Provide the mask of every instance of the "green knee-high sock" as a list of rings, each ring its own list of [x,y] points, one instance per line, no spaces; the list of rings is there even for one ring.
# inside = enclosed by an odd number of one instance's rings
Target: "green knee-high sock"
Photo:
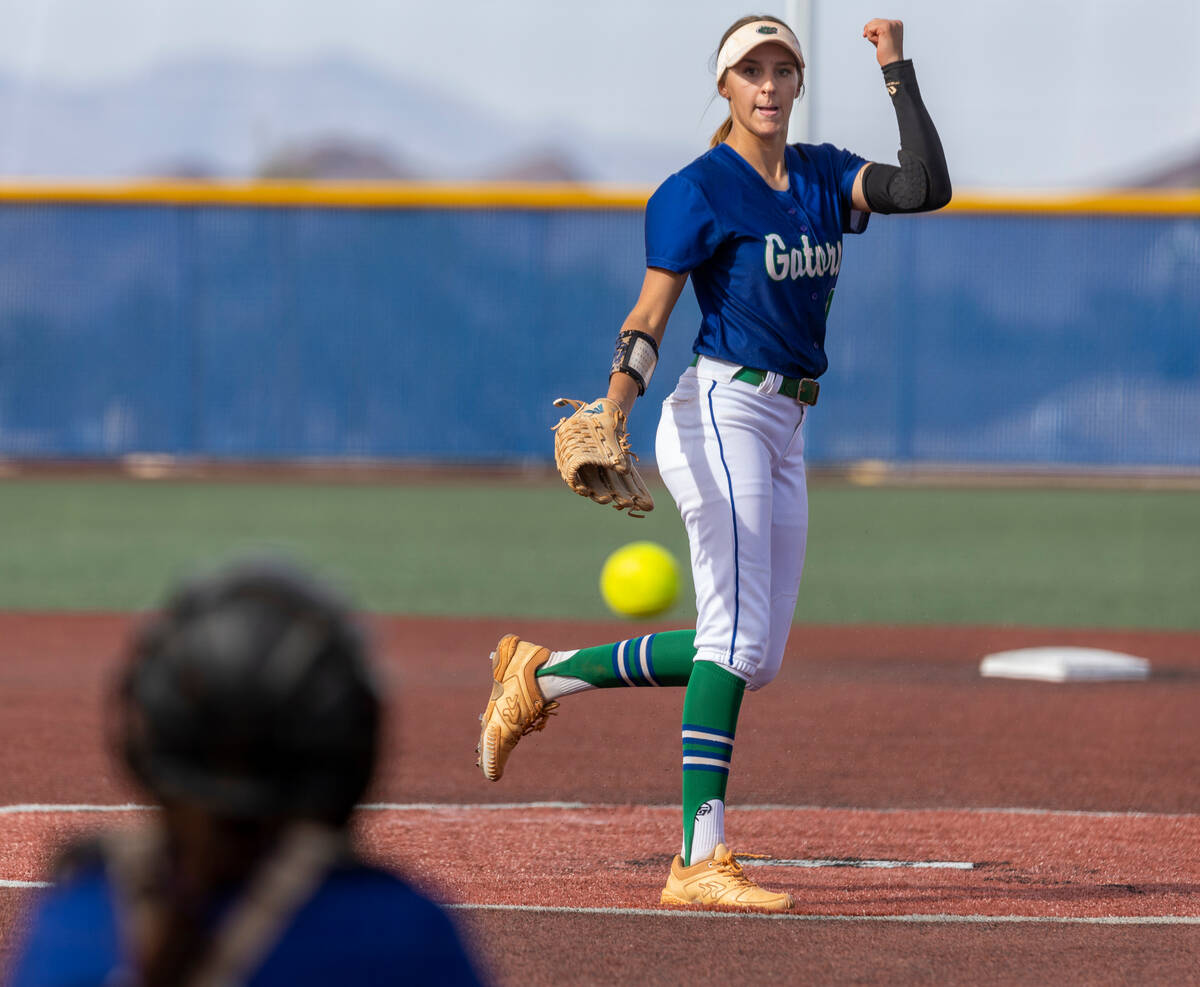
[[[659,633],[579,650],[551,664],[545,665],[536,672],[539,678],[550,676],[580,679],[595,688],[634,686],[687,686],[693,667],[695,630],[689,629]]]
[[[717,843],[724,840],[724,802],[738,716],[746,685],[744,681],[730,671],[712,661],[697,661],[688,684],[683,705],[682,741],[683,759],[682,767],[683,853],[685,867],[711,854]]]

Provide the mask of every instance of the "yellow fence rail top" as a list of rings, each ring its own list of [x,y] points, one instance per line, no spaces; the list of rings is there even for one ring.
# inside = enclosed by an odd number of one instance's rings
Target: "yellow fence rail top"
[[[58,204],[283,207],[365,209],[629,210],[643,208],[653,189],[643,186],[592,184],[369,182],[199,181],[77,182],[40,180],[0,182],[0,204]],[[1046,190],[1042,191],[966,190],[957,192],[946,213],[963,214],[1200,215],[1200,189],[1167,189],[1163,190]]]
[[[955,195],[947,211],[965,213],[984,213],[1150,215],[1200,215],[1200,189],[1117,189],[1113,190],[1039,190],[1005,191],[969,190]]]
[[[652,190],[639,186],[593,185],[558,183],[428,183],[424,182],[162,181],[119,183],[14,182],[0,182],[0,202],[125,204],[222,205],[265,207],[439,209],[643,209]]]

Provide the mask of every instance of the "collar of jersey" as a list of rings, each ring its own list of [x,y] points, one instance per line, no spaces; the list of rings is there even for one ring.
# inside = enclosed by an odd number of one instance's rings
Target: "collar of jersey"
[[[779,190],[772,187],[743,156],[728,144],[723,141],[716,149],[724,149],[724,153],[732,158],[736,162],[736,166],[742,168],[760,182],[767,191],[776,195],[791,198],[793,192],[795,181],[794,175],[796,170],[793,165],[798,163],[798,152],[790,145],[785,146],[785,162],[788,171],[789,187],[785,190]]]

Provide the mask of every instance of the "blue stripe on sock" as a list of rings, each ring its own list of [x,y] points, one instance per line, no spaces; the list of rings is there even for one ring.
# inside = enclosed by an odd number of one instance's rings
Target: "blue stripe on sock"
[[[705,725],[689,723],[683,723],[681,729],[685,731],[689,730],[700,731],[730,738],[731,742],[734,738],[734,733],[722,730]]]
[[[657,685],[657,675],[655,674],[652,662],[652,656],[655,634],[651,634],[645,639],[646,643],[646,660],[645,658],[646,670],[650,679],[650,684]]]
[[[716,773],[720,773],[728,775],[730,769],[706,765],[695,765],[683,764],[682,771],[702,771]]]
[[[642,678],[637,658],[638,643],[640,639],[636,638],[627,640],[625,651],[625,665],[626,671],[630,679],[634,686],[640,686],[645,684]]]
[[[732,631],[729,650],[730,657],[727,663],[731,665],[736,642],[740,605],[740,575],[738,563],[738,530],[731,475],[725,457],[723,444],[715,416],[712,395],[717,383],[713,381],[708,392],[708,401],[711,421],[717,441],[721,460],[727,480],[732,518],[733,541],[734,591],[734,610]]]
[[[622,641],[615,644],[613,650],[613,664],[614,676],[626,685],[632,685],[628,678],[626,653],[627,651],[628,641]]]
[[[614,678],[625,684],[637,687],[657,685],[651,672],[651,679],[647,678],[641,666],[639,650],[644,638],[635,638],[613,643],[611,655],[612,671]],[[647,654],[647,670],[652,669],[649,652]]]
[[[733,750],[733,744],[722,741],[714,741],[706,740],[702,737],[683,737],[683,747],[711,747],[720,750]]]
[[[722,745],[710,742],[702,742],[685,740],[682,747],[684,755],[693,754],[723,756],[727,759],[731,757],[733,749],[733,745]]]

